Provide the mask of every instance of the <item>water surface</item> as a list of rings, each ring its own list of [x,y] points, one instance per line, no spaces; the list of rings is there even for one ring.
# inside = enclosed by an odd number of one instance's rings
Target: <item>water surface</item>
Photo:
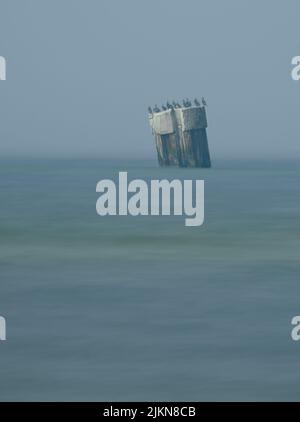
[[[290,339],[291,317],[300,314],[300,243],[299,162],[215,162],[213,169],[158,169],[155,162],[82,160],[1,160],[0,165],[0,315],[6,316],[8,341],[0,343],[0,400],[183,400],[298,400],[300,396],[300,345]],[[99,217],[95,210],[97,182],[103,178],[115,178],[121,170],[128,171],[129,178],[196,178],[205,180],[205,222],[203,227],[185,227],[183,217]]]

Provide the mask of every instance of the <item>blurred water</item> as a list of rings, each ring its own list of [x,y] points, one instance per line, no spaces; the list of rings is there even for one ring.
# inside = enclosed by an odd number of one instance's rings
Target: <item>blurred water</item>
[[[0,400],[298,400],[300,396],[300,343],[293,342],[290,337],[292,315],[300,315],[300,236],[300,214],[299,193],[300,167],[298,162],[218,162],[211,170],[197,169],[157,168],[155,162],[72,160],[0,161],[0,314],[7,318],[7,342],[0,342]],[[129,178],[196,178],[205,180],[205,224],[201,227],[184,227],[184,217],[99,217],[95,210],[97,182],[103,178],[115,178],[121,170],[128,171]]]

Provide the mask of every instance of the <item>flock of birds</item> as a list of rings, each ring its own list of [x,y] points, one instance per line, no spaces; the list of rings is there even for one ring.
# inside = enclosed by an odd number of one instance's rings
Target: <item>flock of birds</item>
[[[172,109],[176,109],[184,107],[185,108],[192,107],[193,105],[191,101],[187,98],[183,100],[182,105],[180,103],[173,101],[172,104],[168,102],[167,101],[166,105],[162,105],[161,110],[156,104],[153,109],[149,106],[147,111],[151,114]],[[198,107],[201,106],[200,102],[195,97],[194,101],[194,105]],[[207,104],[205,100],[203,96],[201,100],[203,108],[207,106]]]

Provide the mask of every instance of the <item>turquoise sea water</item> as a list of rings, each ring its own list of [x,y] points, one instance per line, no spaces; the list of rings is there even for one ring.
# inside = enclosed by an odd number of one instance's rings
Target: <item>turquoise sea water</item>
[[[0,165],[0,312],[7,320],[7,342],[0,342],[0,400],[110,400],[300,400],[300,344],[291,340],[291,317],[300,314],[300,184],[300,162],[216,162],[211,170],[197,169],[158,168],[155,161],[39,160],[1,160]],[[183,217],[99,217],[95,210],[97,195],[94,188],[100,179],[116,177],[121,170],[128,171],[129,178],[196,178],[205,180],[205,222],[203,227],[185,227]]]

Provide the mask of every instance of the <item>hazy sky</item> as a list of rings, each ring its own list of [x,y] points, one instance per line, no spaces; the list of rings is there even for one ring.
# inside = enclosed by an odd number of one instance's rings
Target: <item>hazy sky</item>
[[[147,106],[169,100],[204,95],[208,102],[208,136],[212,157],[300,157],[300,82],[293,81],[290,77],[292,56],[300,55],[299,28],[300,0],[226,0],[0,0],[0,54],[7,58],[7,81],[0,81],[0,156],[67,156],[132,157],[155,158],[154,144],[147,120]]]

